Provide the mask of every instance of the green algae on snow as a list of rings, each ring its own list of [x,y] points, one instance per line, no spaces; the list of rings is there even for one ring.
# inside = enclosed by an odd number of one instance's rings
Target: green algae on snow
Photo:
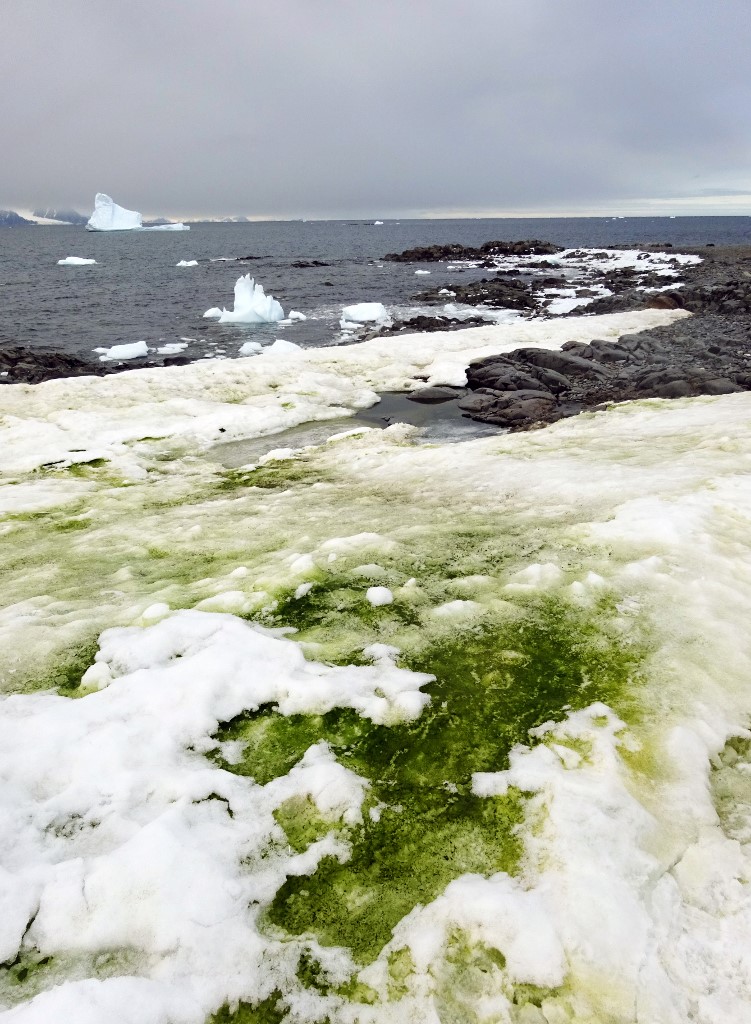
[[[472,773],[504,770],[514,744],[535,742],[529,731],[547,721],[562,719],[568,711],[602,700],[616,707],[629,703],[647,645],[620,646],[614,638],[604,639],[602,622],[607,610],[583,612],[553,598],[529,600],[523,615],[498,624],[455,628],[453,635],[435,639],[402,658],[403,667],[434,674],[437,680],[425,688],[432,701],[416,721],[389,726],[374,725],[345,708],[320,716],[282,716],[267,706],[223,726],[217,739],[245,741],[242,760],[236,766],[219,761],[227,770],[254,777],[260,784],[287,772],[313,743],[325,739],[342,764],[367,780],[370,787],[363,823],[346,832],[352,855],[343,863],[332,857],[324,858],[312,876],[292,876],[281,886],[266,916],[266,927],[279,934],[314,935],[322,944],[348,947],[359,963],[370,963],[390,939],[393,927],[415,907],[434,900],[454,878],[467,873],[516,872],[522,851],[517,828],[523,817],[524,799],[514,790],[504,797],[480,798],[471,793]],[[295,849],[323,834],[312,826],[303,809],[288,808],[278,819]]]

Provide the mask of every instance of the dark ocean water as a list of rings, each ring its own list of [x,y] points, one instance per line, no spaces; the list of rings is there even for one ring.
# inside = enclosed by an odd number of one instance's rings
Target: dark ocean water
[[[382,227],[368,222],[276,222],[192,225],[190,232],[91,233],[77,227],[41,227],[0,230],[0,343],[51,348],[95,359],[92,349],[143,340],[152,348],[184,338],[192,339],[184,355],[193,358],[216,354],[234,356],[245,340],[269,341],[280,336],[305,346],[339,343],[338,323],[343,305],[364,301],[381,301],[403,317],[420,309],[413,296],[425,289],[467,281],[469,272],[448,271],[445,264],[425,264],[432,277],[414,276],[419,266],[382,262],[383,255],[411,247],[449,242],[476,245],[489,240],[537,238],[567,246],[614,247],[629,243],[672,243],[672,247],[751,243],[751,217],[680,217],[676,218],[599,218],[387,221]],[[239,275],[248,272],[282,303],[285,313],[294,309],[307,314],[308,320],[288,326],[221,326],[201,316],[211,306],[232,308],[234,283]],[[97,266],[57,267],[57,260],[70,255],[97,259]],[[293,262],[318,260],[327,266],[295,269]],[[258,257],[250,262],[210,262],[220,257]],[[177,268],[180,259],[199,259],[198,267]],[[157,354],[128,365],[162,360]]]

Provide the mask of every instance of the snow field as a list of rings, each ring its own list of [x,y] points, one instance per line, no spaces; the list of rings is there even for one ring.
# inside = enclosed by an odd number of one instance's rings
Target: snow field
[[[417,351],[380,341],[329,354],[325,374],[310,352],[256,357],[230,374],[219,363],[9,389],[4,413],[3,553],[8,604],[0,615],[6,689],[26,689],[3,702],[3,799],[4,939],[10,961],[37,906],[21,952],[29,980],[0,987],[12,1021],[130,1019],[202,1021],[223,1003],[264,1001],[276,989],[298,1020],[433,1022],[438,1014],[517,1022],[743,1021],[749,1002],[748,797],[743,787],[749,668],[745,631],[750,601],[751,401],[748,396],[630,403],[530,433],[476,440],[456,449],[411,444],[408,427],[371,431],[234,472],[195,454],[196,439],[206,448],[240,403],[263,408],[269,391],[319,389],[309,409],[330,411],[337,381],[350,402],[384,379],[405,379],[437,364],[457,370],[472,346],[566,339],[635,329],[636,320],[601,317],[521,328],[490,328],[472,340],[418,335]],[[244,413],[234,429],[262,432],[277,419]],[[288,639],[235,618],[228,610],[298,632]],[[387,886],[367,870],[369,850],[385,858]],[[373,606],[366,597],[371,582],[392,593],[391,603]],[[65,696],[31,689],[62,682]],[[79,662],[65,663],[65,646],[81,652]]]

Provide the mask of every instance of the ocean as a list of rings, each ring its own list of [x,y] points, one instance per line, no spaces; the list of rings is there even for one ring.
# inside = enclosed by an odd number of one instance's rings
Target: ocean
[[[419,220],[387,221],[382,225],[361,221],[297,221],[192,225],[190,233],[92,233],[78,227],[44,227],[3,230],[0,234],[0,343],[61,351],[96,361],[95,349],[145,340],[152,351],[135,365],[162,362],[156,348],[190,338],[182,355],[190,359],[236,356],[243,342],[252,339],[265,343],[281,336],[304,347],[342,343],[339,322],[343,305],[366,301],[382,301],[394,315],[405,318],[425,310],[414,298],[421,290],[483,276],[483,270],[447,271],[447,264],[425,264],[432,276],[414,276],[420,265],[383,262],[386,253],[440,243],[480,244],[485,241],[536,238],[566,246],[611,247],[642,243],[669,243],[674,247],[743,244],[751,241],[751,217],[661,217],[657,218],[594,218]],[[285,309],[303,312],[308,319],[290,325],[226,326],[203,319],[203,312],[215,306],[232,308],[234,282],[243,273],[250,273]],[[96,259],[96,266],[58,266],[56,261],[70,255]],[[176,267],[179,260],[199,260],[196,267]],[[294,267],[294,263],[315,261],[321,266]]]

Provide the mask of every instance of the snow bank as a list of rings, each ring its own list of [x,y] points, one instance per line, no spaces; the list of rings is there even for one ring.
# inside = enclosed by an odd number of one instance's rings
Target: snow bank
[[[71,266],[88,265],[96,264],[97,261],[93,259],[77,257],[73,256],[69,256],[56,262],[59,265],[69,265]]]
[[[128,360],[145,356],[148,354],[148,347],[146,341],[137,341],[139,342],[113,346],[109,348],[97,348],[93,350],[100,354],[100,361],[124,360]]]
[[[0,611],[5,676],[78,621],[100,646],[73,701],[51,692],[45,676],[33,691],[0,699],[0,951],[5,960],[52,957],[22,985],[10,980],[0,992],[14,1024],[59,1020],[201,1024],[224,1003],[264,1000],[277,990],[295,1021],[376,1024],[443,1020],[725,1024],[746,1021],[751,997],[751,820],[749,739],[751,574],[751,395],[627,403],[530,433],[482,438],[457,448],[409,443],[410,431],[397,426],[310,449],[299,463],[274,462],[254,488],[251,474],[230,476],[195,451],[217,437],[250,435],[364,401],[366,392],[437,366],[462,367],[469,352],[609,337],[678,319],[681,314],[646,311],[369,342],[344,349],[301,351],[286,357],[13,386],[1,393],[0,452],[5,519],[0,541],[7,606]],[[407,767],[419,788],[430,752],[428,726],[446,698],[450,730],[463,730],[467,689],[452,683],[449,658],[441,696],[426,707],[424,678],[394,669],[397,651],[424,657],[426,635],[452,657],[478,638],[466,616],[483,614],[497,625],[520,623],[521,651],[500,632],[496,660],[473,684],[481,716],[494,688],[510,696],[540,670],[525,659],[547,657],[549,607],[580,610],[570,652],[592,649],[592,666],[616,656],[611,703],[597,699],[598,682],[584,672],[576,684],[577,710],[564,706],[504,754],[487,747],[482,771],[470,772],[460,750],[441,747],[442,793],[454,817],[488,818],[498,839],[513,830],[519,859],[459,870],[435,895],[407,906],[375,959],[362,969],[344,945],[271,929],[263,914],[282,886],[324,887],[317,866],[352,867],[331,901],[355,916],[374,892],[358,825],[390,817],[411,843],[406,861],[377,848],[392,885],[406,886],[431,838],[428,818],[412,820],[407,785],[393,807],[373,801],[380,774],[367,722],[416,721],[417,749]],[[257,779],[245,738],[217,739],[217,726],[240,715],[274,731],[268,703],[290,718],[351,708],[341,754],[319,734],[320,719],[311,717],[300,756]],[[227,614],[168,610],[201,602],[258,616],[296,594],[330,617],[330,633],[316,621],[300,643]],[[322,824],[294,847],[286,827],[291,809]],[[331,668],[343,637],[354,633],[358,664]],[[527,709],[538,723],[550,690],[544,676]],[[368,604],[369,578],[387,583],[392,603]],[[129,487],[115,486],[130,464]],[[456,852],[441,839],[436,854]]]
[[[142,216],[139,212],[126,209],[116,204],[110,196],[102,193],[96,193],[94,210],[86,226],[87,230],[94,231],[119,231],[130,230],[157,231],[166,230],[175,231],[189,230],[189,226],[181,223],[143,227]]]
[[[238,278],[234,287],[234,308],[230,310],[214,307],[203,314],[204,318],[215,318],[221,323],[250,324],[277,322],[284,320],[284,312],[279,302],[272,296],[267,296],[262,285],[247,274]]]

